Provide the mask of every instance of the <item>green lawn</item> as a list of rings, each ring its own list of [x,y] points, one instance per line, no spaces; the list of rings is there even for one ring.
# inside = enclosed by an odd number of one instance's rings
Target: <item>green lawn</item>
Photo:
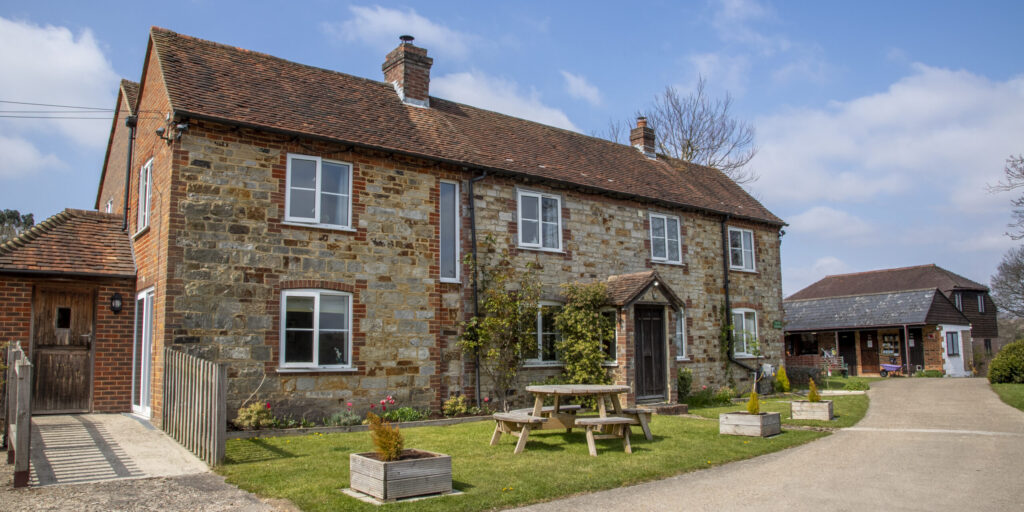
[[[859,377],[855,376],[845,377],[834,375],[835,376],[823,378],[819,385],[819,390],[841,390],[845,389],[846,385],[850,383],[863,383],[866,387],[864,389],[870,388],[870,383],[876,381],[884,380],[879,377]]]
[[[1004,402],[1014,407],[1024,411],[1024,384],[1013,384],[1007,383],[1005,384],[991,384],[992,388],[1000,398]]]
[[[843,428],[851,426],[860,421],[866,413],[869,401],[867,395],[843,395],[824,398],[833,400],[833,410],[835,417],[833,421],[807,420],[790,420],[790,402],[794,398],[774,399],[762,400],[761,412],[779,412],[784,425],[795,425]],[[737,411],[746,411],[746,403],[738,403],[726,406],[690,409],[690,413],[709,418],[717,419],[721,413]]]
[[[768,439],[718,435],[718,422],[667,416],[654,416],[651,427],[656,439],[646,442],[638,428],[633,428],[633,455],[624,454],[620,440],[598,440],[598,457],[589,457],[583,432],[548,431],[531,435],[525,453],[513,456],[515,438],[505,435],[497,447],[488,446],[494,423],[489,421],[441,427],[403,429],[406,447],[446,453],[453,457],[453,486],[466,494],[388,506],[389,510],[452,510],[473,511],[509,507],[637,483],[781,450],[825,436],[824,432],[793,430]],[[338,492],[348,485],[349,453],[371,450],[370,434],[365,432],[282,438],[263,438],[228,441],[226,463],[215,469],[231,483],[261,496],[288,499],[305,511],[334,510],[379,510]]]

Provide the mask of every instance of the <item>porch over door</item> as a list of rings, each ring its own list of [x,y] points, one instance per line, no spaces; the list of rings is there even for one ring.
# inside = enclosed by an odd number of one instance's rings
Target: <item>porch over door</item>
[[[651,399],[664,399],[666,394],[666,356],[664,308],[660,306],[656,307],[647,307],[637,306],[635,309],[636,327],[636,396],[638,400]]]
[[[90,407],[92,376],[92,361],[91,352],[93,337],[94,305],[94,293],[90,290],[67,288],[51,288],[41,287],[36,290],[33,302],[33,331],[34,335],[32,356],[35,369],[33,395],[33,413],[55,413],[88,412]]]

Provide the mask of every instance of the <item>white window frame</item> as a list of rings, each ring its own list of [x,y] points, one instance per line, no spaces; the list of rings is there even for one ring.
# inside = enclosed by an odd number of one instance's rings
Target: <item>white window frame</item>
[[[985,305],[984,294],[980,293],[977,296],[978,306],[978,310],[979,314],[984,314],[985,312]]]
[[[756,341],[758,334],[758,326],[757,311],[749,308],[734,308],[731,312],[730,320],[733,324],[733,351],[735,356],[754,357],[753,353],[746,351],[749,349],[747,335]],[[745,329],[746,315],[753,314],[753,331],[749,331]],[[744,321],[744,325],[736,325],[735,316],[741,314]],[[742,338],[743,350],[739,351],[739,344]]]
[[[685,308],[681,307],[675,311],[675,331],[673,334],[673,341],[676,347],[676,360],[689,360],[689,356],[687,344],[686,315]]]
[[[526,364],[535,366],[552,365],[558,365],[563,363],[557,359],[549,360],[543,359],[543,335],[545,332],[552,333],[556,332],[552,324],[552,331],[543,331],[543,322],[542,307],[563,307],[564,304],[552,301],[539,301],[536,314],[535,335],[537,354],[537,358],[530,358],[525,360]],[[560,337],[562,333],[558,333]]]
[[[754,234],[752,230],[748,229],[733,227],[728,227],[728,250],[730,261],[730,269],[751,272],[756,272],[756,266]],[[732,248],[731,241],[733,232],[739,233],[741,242],[741,253],[744,259],[737,265],[732,259]],[[750,248],[746,247],[744,234],[750,234]],[[749,254],[749,262],[747,260]]]
[[[651,257],[652,261],[666,263],[681,264],[682,260],[682,247],[681,222],[678,216],[649,212],[649,232],[651,247]],[[665,235],[664,239],[665,253],[665,257],[658,257],[654,252],[655,243],[654,226],[654,218],[661,219],[665,226]],[[670,218],[676,222],[676,228],[677,250],[675,255],[669,254],[669,236],[668,222]]]
[[[153,158],[150,158],[140,169],[140,177],[137,204],[137,228],[136,233],[140,233],[149,227],[152,192],[152,176]]]
[[[352,192],[353,182],[353,163],[330,159],[325,159],[316,156],[292,153],[287,153],[285,201],[284,221],[287,223],[331,229],[344,230],[352,230],[352,210],[353,196]],[[347,213],[348,225],[320,223],[321,203],[322,168],[324,162],[345,166],[348,170],[348,189],[345,194],[334,194],[338,195],[345,195],[347,199]],[[316,162],[315,194],[313,217],[295,217],[290,214],[292,182],[292,163],[294,159],[311,160]]]
[[[954,292],[953,296],[954,300],[954,304],[957,309],[962,312],[963,310],[962,294],[959,292]]]
[[[108,199],[108,200],[105,206],[105,213],[112,213],[113,211],[113,199]]]
[[[552,252],[562,252],[562,229],[563,225],[562,218],[562,203],[561,196],[555,194],[551,194],[521,189],[517,189],[517,231],[518,247],[527,249]],[[522,212],[523,214],[522,201],[522,197],[535,197],[538,201],[538,242],[537,244],[523,242],[523,231],[522,227],[523,221]],[[544,247],[543,220],[543,198],[553,199],[557,201],[558,218],[557,225],[557,248]]]
[[[461,207],[460,184],[458,181],[446,180],[441,180],[440,184],[449,184],[455,187],[454,227],[455,231],[454,235],[455,251],[454,249],[455,266],[455,277],[450,277],[440,276],[439,281],[447,283],[461,283],[461,228],[460,224],[461,216]],[[439,221],[439,248],[438,253],[439,261],[439,275],[440,275],[442,263],[440,246],[442,239],[440,231],[441,226]],[[439,184],[438,207],[439,217],[441,212],[440,186]]]
[[[352,317],[353,303],[353,294],[334,290],[316,289],[289,289],[281,292],[280,305],[279,360],[279,367],[284,369],[335,370],[354,369],[353,358],[353,327],[354,321]],[[347,302],[348,310],[346,314],[348,322],[347,328],[339,331],[347,333],[347,365],[318,365],[319,351],[319,334],[320,298],[325,295],[343,296],[348,298]],[[285,358],[287,297],[314,297],[312,362],[298,362],[286,363]]]

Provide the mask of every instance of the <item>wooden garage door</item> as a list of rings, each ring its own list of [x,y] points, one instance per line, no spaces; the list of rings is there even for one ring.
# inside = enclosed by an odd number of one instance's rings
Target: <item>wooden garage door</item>
[[[92,358],[91,351],[93,338],[94,294],[92,290],[68,288],[41,288],[36,289],[33,303],[34,315],[33,327],[34,339],[32,354],[35,370],[35,383],[33,397],[33,413],[54,413],[87,412],[90,407]]]

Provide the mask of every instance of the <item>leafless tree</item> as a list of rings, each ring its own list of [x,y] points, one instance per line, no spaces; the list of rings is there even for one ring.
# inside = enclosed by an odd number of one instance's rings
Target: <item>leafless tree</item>
[[[1024,319],[1024,246],[1008,250],[997,269],[997,273],[991,277],[992,297],[1001,310],[1008,314]]]
[[[727,93],[721,98],[711,98],[706,91],[706,80],[700,76],[693,91],[684,96],[675,88],[670,86],[657,96],[648,111],[636,113],[647,117],[649,126],[655,130],[659,152],[668,156],[719,169],[739,184],[751,183],[757,179],[757,175],[747,166],[756,154],[755,131],[752,125],[733,117],[731,95]],[[605,130],[599,130],[592,135],[627,144],[633,122],[610,120]]]
[[[1002,192],[1011,191],[1020,188],[1024,188],[1024,154],[1008,157],[1004,169],[1005,177],[1005,181],[1001,181],[997,185],[989,187],[990,192]],[[1024,193],[1022,195],[1011,200],[1013,208],[1012,215],[1013,221],[1007,226],[1012,230],[1006,233],[1006,234],[1015,240],[1024,239]]]

